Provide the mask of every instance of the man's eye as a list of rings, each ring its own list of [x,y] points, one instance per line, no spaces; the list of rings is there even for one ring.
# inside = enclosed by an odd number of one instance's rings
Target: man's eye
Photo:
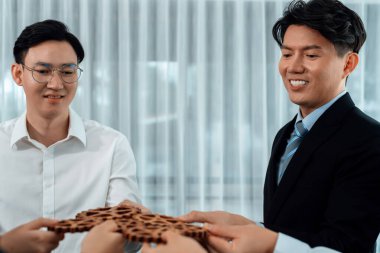
[[[281,55],[285,58],[288,58],[292,55],[290,54],[283,54]]]
[[[317,58],[318,56],[319,55],[309,54],[308,53],[307,57],[312,58]]]
[[[51,71],[50,69],[35,69],[34,71],[37,73],[41,75],[50,75]]]
[[[61,73],[63,75],[73,75],[75,72],[72,70],[62,70]]]

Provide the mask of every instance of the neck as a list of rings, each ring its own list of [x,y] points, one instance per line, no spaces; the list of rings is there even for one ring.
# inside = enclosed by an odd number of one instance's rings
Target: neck
[[[27,113],[26,118],[27,129],[30,137],[48,147],[57,142],[66,138],[68,133],[69,125],[69,114],[68,112],[63,115],[58,116],[49,118],[31,114]]]
[[[303,118],[304,118],[317,109],[329,102],[335,98],[344,91],[345,88],[343,80],[340,85],[336,91],[324,101],[323,101],[319,104],[316,107],[315,105],[311,107],[305,106],[300,105],[300,111]]]

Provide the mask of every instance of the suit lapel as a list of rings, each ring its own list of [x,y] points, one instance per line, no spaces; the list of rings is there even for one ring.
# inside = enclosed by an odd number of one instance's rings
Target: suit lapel
[[[285,148],[287,144],[287,140],[293,130],[294,125],[296,118],[295,116],[292,121],[285,125],[279,132],[275,138],[272,149],[265,180],[264,189],[264,222],[267,218],[267,215],[269,212],[273,197],[277,189],[277,178],[278,164],[282,154],[284,153]]]
[[[283,143],[289,138],[289,134],[281,136],[285,139],[279,140],[279,147],[277,150],[280,154],[274,154],[274,159],[272,162],[272,157],[268,168],[269,180],[270,186],[267,193],[270,198],[266,200],[264,197],[264,217],[266,217],[265,223],[272,223],[280,211],[282,206],[290,195],[304,168],[307,168],[307,164],[315,150],[328,140],[340,128],[342,120],[343,120],[347,112],[354,108],[354,104],[351,99],[348,93],[338,100],[319,118],[310,131],[305,137],[289,164],[277,188],[276,186],[276,175],[278,168],[278,162],[284,151]],[[293,130],[293,126],[291,126],[291,131]],[[294,120],[290,123],[294,124]],[[269,189],[276,189],[270,191]]]

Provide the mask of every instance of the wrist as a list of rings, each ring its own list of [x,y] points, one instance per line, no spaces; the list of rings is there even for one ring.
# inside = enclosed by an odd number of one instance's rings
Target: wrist
[[[2,242],[2,236],[0,236],[0,253],[5,253],[5,250],[3,249]]]
[[[270,230],[267,230],[267,237],[266,237],[268,241],[267,246],[268,244],[268,247],[266,251],[264,252],[269,253],[273,253],[275,249],[276,244],[278,239],[278,233],[274,232]]]

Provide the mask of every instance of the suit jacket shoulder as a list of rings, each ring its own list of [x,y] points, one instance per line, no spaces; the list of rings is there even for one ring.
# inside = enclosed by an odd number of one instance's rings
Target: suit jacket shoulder
[[[376,239],[379,232],[380,194],[380,124],[357,109],[347,93],[334,103],[317,121],[305,137],[290,162],[279,185],[276,184],[276,174],[280,157],[284,151],[288,137],[293,129],[294,119],[282,128],[275,138],[269,163],[264,188],[264,220],[265,226],[290,235],[302,240],[313,246],[327,246],[343,252],[367,252]]]

